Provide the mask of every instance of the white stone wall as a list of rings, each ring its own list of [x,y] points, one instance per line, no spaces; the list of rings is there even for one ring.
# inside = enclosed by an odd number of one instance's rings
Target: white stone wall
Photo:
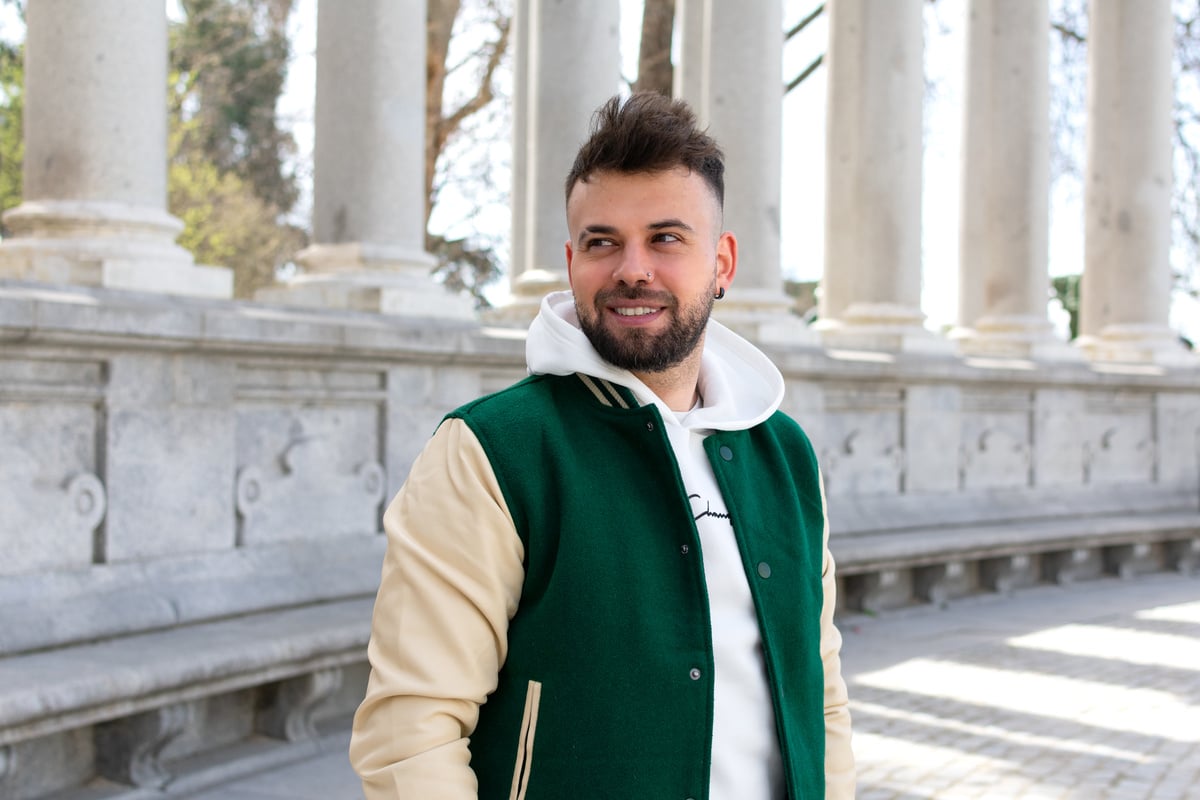
[[[0,517],[8,556],[0,562],[0,576],[16,576],[221,554],[285,543],[320,542],[376,534],[384,503],[397,491],[413,459],[444,413],[461,403],[524,376],[521,336],[458,323],[416,322],[339,312],[279,312],[219,301],[185,301],[81,289],[54,291],[0,283]],[[1200,393],[1190,373],[1114,374],[1080,364],[1028,369],[974,366],[955,358],[848,360],[808,348],[771,347],[790,384],[785,408],[806,427],[820,455],[832,504],[835,537],[882,530],[929,529],[945,523],[1061,516],[1095,511],[1196,509],[1200,467]]]

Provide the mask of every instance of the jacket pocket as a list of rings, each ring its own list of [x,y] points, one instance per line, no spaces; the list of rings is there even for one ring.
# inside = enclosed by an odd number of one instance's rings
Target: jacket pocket
[[[532,680],[528,682],[527,691],[516,754],[510,800],[525,800],[532,768],[534,745],[542,684]]]

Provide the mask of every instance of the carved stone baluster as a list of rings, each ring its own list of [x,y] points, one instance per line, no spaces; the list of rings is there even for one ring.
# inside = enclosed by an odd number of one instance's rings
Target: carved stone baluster
[[[176,703],[133,716],[100,725],[96,728],[95,738],[98,770],[103,777],[142,788],[163,789],[174,777],[160,761],[164,749],[191,725],[195,717],[194,703]]]
[[[318,671],[282,682],[271,706],[260,713],[257,726],[260,732],[273,737],[293,742],[314,739],[317,735],[313,718],[313,713],[320,703],[335,693],[341,686],[343,679],[343,669],[335,667]]]
[[[1002,594],[1012,594],[1016,589],[1031,586],[1038,581],[1034,572],[1034,561],[1031,556],[1023,554],[984,559],[979,565],[980,586]]]

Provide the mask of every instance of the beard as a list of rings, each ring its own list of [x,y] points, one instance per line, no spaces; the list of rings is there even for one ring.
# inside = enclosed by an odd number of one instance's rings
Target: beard
[[[715,279],[712,286],[694,302],[681,306],[677,298],[665,292],[657,292],[637,287],[622,287],[601,291],[595,296],[592,309],[585,309],[576,300],[576,310],[581,328],[596,351],[604,360],[617,367],[634,372],[663,372],[681,363],[692,355],[703,335],[713,307],[715,287]],[[669,326],[659,334],[636,328],[615,331],[605,326],[606,304],[614,299],[631,300],[646,300],[663,305],[670,314]]]

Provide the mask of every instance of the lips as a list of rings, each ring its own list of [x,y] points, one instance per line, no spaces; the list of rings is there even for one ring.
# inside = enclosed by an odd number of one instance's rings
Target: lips
[[[643,316],[655,313],[660,309],[656,307],[638,306],[640,307],[614,307],[613,311],[619,315],[631,317],[636,316]]]

